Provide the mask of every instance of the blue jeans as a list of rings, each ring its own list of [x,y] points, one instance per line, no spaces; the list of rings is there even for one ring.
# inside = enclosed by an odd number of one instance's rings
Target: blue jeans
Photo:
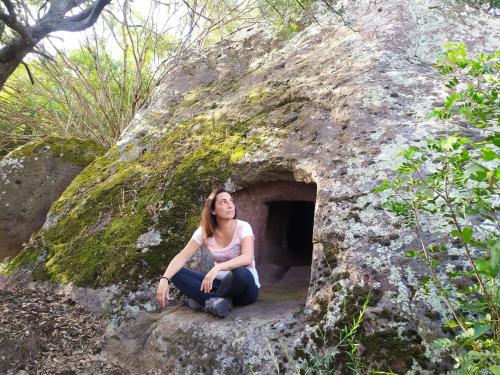
[[[171,279],[172,283],[185,295],[195,300],[204,306],[206,300],[216,297],[215,293],[220,284],[221,280],[214,279],[211,292],[206,293],[200,289],[205,275],[199,272],[193,271],[183,266]],[[258,288],[251,272],[245,267],[239,267],[232,270],[233,276],[232,284],[227,297],[232,299],[234,305],[246,305],[254,303],[257,299],[258,293]]]

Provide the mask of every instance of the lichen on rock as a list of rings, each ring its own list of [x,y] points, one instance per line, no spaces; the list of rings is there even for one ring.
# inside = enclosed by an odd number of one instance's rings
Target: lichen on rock
[[[342,328],[353,322],[370,290],[372,297],[359,333],[360,349],[370,368],[429,375],[439,369],[440,356],[432,351],[430,341],[437,336],[435,320],[446,319],[446,309],[434,294],[424,295],[416,290],[422,270],[404,256],[416,237],[395,218],[381,209],[382,198],[371,191],[380,179],[392,176],[396,152],[439,131],[438,124],[426,116],[443,91],[432,63],[443,39],[463,39],[469,46],[490,48],[498,41],[499,20],[480,12],[465,18],[460,6],[440,0],[430,8],[426,2],[388,1],[374,7],[373,2],[345,2],[345,18],[353,21],[349,26],[325,10],[317,14],[321,27],[314,23],[288,41],[269,38],[258,32],[245,38],[226,41],[203,52],[194,52],[159,83],[147,108],[143,108],[126,129],[117,145],[84,169],[52,206],[45,226],[11,264],[11,270],[30,266],[36,277],[96,287],[120,283],[133,290],[139,284],[150,281],[152,290],[168,262],[181,250],[195,230],[206,195],[215,186],[226,185],[237,193],[256,185],[267,186],[274,182],[307,183],[314,187],[311,271],[305,304],[299,312],[285,311],[274,321],[256,305],[233,314],[234,320],[209,324],[213,331],[200,329],[206,326],[208,318],[182,310],[162,315],[159,325],[150,324],[146,334],[141,333],[141,321],[129,331],[114,331],[118,351],[113,355],[122,359],[139,357],[140,350],[127,352],[127,345],[118,345],[131,331],[144,352],[156,354],[134,363],[139,372],[151,366],[166,366],[172,371],[185,368],[188,358],[194,358],[188,372],[242,373],[249,362],[257,372],[270,373],[276,369],[271,349],[280,353],[278,366],[285,372],[335,346]],[[213,348],[214,341],[230,354],[238,350],[245,355],[221,357]],[[339,351],[332,373],[343,373],[346,363]],[[272,302],[298,298],[300,293],[284,293],[279,300],[276,290]],[[491,33],[477,33],[479,23],[490,26]],[[281,338],[292,359],[279,352]],[[197,351],[187,353],[183,348],[186,341]],[[131,307],[130,312],[140,317],[142,308]],[[291,200],[282,190],[278,200]],[[244,311],[252,311],[256,316],[245,316]],[[324,341],[320,331],[329,335]]]

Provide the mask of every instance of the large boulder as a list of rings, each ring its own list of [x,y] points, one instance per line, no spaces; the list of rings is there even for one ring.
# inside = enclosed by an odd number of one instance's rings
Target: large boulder
[[[377,5],[370,1],[344,2],[343,20],[328,9],[318,10],[315,22],[289,40],[279,40],[255,30],[190,56],[173,70],[157,88],[149,104],[133,120],[116,146],[81,172],[52,207],[43,229],[13,262],[10,267],[30,267],[38,277],[96,287],[122,282],[134,289],[136,285],[149,285],[152,299],[158,276],[190,237],[198,223],[201,205],[213,186],[223,184],[234,191],[241,218],[250,221],[257,235],[256,266],[268,283],[263,296],[290,296],[287,286],[305,291],[289,298],[296,301],[303,296],[304,306],[293,305],[276,321],[273,316],[258,313],[260,300],[254,307],[236,309],[224,324],[176,307],[154,316],[144,312],[144,294],[132,308],[142,319],[109,329],[110,351],[119,363],[129,358],[145,358],[132,362],[139,374],[153,368],[186,373],[238,373],[254,371],[265,374],[291,366],[286,354],[299,363],[313,360],[316,353],[334,345],[341,329],[353,321],[368,295],[372,295],[360,336],[362,354],[370,366],[399,373],[433,373],[441,371],[442,356],[429,345],[440,333],[441,322],[450,316],[434,290],[425,296],[417,287],[422,268],[404,255],[416,237],[380,208],[381,197],[371,192],[380,179],[391,176],[397,151],[443,129],[427,116],[436,100],[443,96],[442,85],[433,64],[444,42],[464,42],[471,51],[492,51],[498,47],[500,20],[452,1],[387,1]],[[346,373],[346,358],[333,363],[331,372]],[[233,354],[220,357],[220,347]]]
[[[51,204],[57,199],[77,174],[98,156],[104,153],[104,148],[91,141],[86,141],[74,138],[63,138],[50,136],[24,145],[14,150],[4,157],[0,162],[0,260],[14,256],[20,251],[23,243],[27,241],[34,232],[41,228]]]

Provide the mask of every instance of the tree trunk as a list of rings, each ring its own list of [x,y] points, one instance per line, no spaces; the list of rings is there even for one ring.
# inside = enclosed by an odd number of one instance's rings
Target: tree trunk
[[[26,55],[31,52],[36,44],[30,45],[25,43],[21,37],[17,37],[6,46],[0,50],[0,91],[10,75],[12,74],[17,67],[23,60]]]

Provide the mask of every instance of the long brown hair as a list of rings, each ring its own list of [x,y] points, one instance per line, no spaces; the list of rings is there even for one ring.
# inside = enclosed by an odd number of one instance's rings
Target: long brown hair
[[[215,210],[215,206],[216,200],[217,195],[221,193],[226,192],[230,194],[226,189],[220,187],[215,189],[214,189],[206,200],[203,209],[201,217],[201,223],[202,233],[204,240],[208,239],[208,238],[213,236],[217,225],[217,221],[216,216],[211,213]],[[233,219],[237,219],[237,211],[235,206],[235,214]]]

